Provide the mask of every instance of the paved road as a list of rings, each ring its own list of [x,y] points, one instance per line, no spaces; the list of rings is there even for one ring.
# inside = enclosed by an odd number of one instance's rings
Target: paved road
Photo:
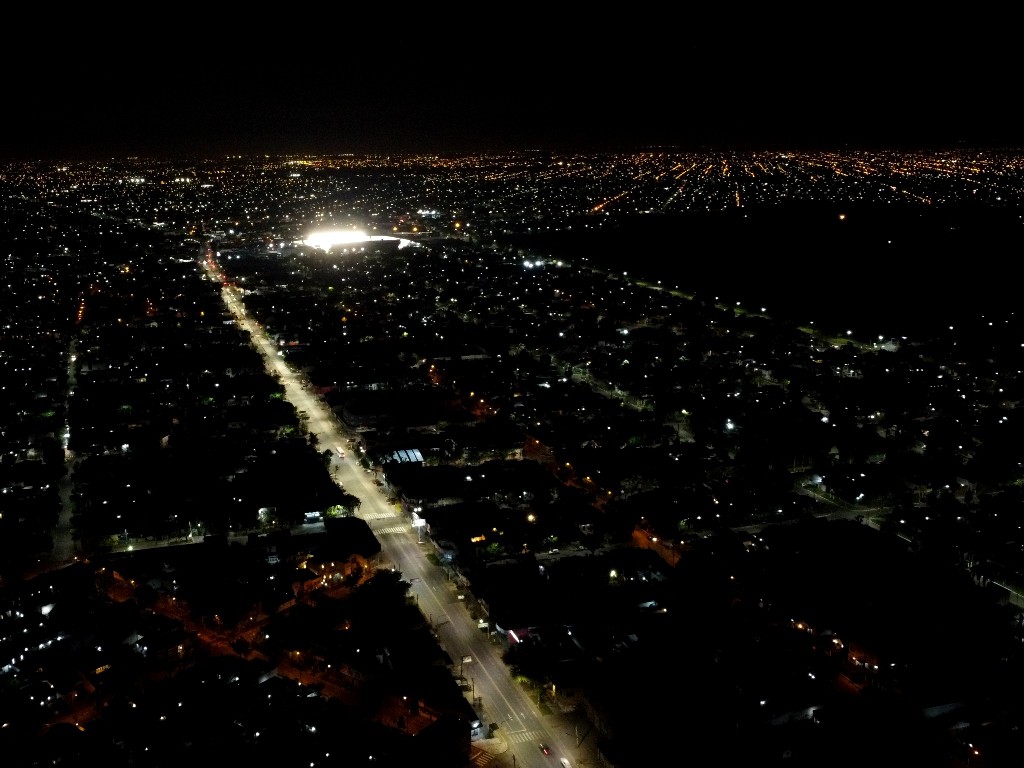
[[[263,355],[268,371],[280,379],[288,399],[303,417],[308,430],[315,436],[321,449],[332,448],[331,475],[340,486],[361,501],[356,515],[367,522],[381,544],[383,561],[401,572],[422,612],[436,631],[439,643],[452,660],[455,671],[470,681],[469,697],[476,697],[483,728],[477,735],[485,734],[489,723],[499,723],[499,731],[509,747],[499,762],[510,762],[517,768],[549,768],[564,756],[575,765],[579,754],[575,736],[548,728],[536,700],[512,678],[501,657],[502,645],[476,624],[445,568],[432,563],[427,554],[433,549],[428,536],[415,529],[396,504],[389,502],[376,477],[360,464],[349,441],[356,437],[335,415],[299,372],[292,370],[259,323],[247,314],[237,287],[225,286],[221,292],[238,325],[250,334],[254,345]],[[546,757],[539,748],[541,741],[551,746],[552,754]]]

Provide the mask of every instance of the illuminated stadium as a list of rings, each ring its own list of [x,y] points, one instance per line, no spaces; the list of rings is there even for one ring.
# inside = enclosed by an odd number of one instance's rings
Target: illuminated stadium
[[[410,240],[389,236],[371,236],[361,231],[349,230],[327,230],[310,233],[300,244],[328,252],[335,251],[346,252],[366,250],[368,246],[372,248],[378,248],[383,245],[389,250],[393,247],[399,249],[414,244]]]

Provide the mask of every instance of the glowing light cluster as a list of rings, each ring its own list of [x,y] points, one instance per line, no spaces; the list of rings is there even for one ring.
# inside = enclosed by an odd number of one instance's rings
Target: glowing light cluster
[[[325,250],[328,250],[334,246],[368,241],[371,238],[363,232],[351,230],[328,230],[319,232],[312,233],[302,242],[306,245]]]

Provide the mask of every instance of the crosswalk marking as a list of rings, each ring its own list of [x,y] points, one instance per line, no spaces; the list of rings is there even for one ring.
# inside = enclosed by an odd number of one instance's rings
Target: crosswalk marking
[[[506,735],[507,740],[514,743],[520,743],[535,742],[539,744],[543,739],[543,735],[542,731],[531,730],[527,731],[508,733]]]
[[[391,534],[408,533],[411,528],[407,525],[401,525],[397,526],[390,526],[373,530],[375,534]]]
[[[363,515],[363,519],[368,520],[373,520],[390,519],[396,517],[398,513],[392,512],[376,512]]]
[[[474,748],[474,754],[472,758],[473,764],[482,768],[496,759],[496,755],[478,748]]]

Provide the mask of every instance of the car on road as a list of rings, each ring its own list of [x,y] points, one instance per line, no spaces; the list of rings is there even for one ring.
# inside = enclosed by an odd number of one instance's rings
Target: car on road
[[[550,749],[548,745],[544,743],[540,743],[539,745],[541,752],[545,755],[551,755]]]
[[[560,758],[560,762],[563,768],[571,768],[571,763],[569,759],[562,757],[564,758]]]

